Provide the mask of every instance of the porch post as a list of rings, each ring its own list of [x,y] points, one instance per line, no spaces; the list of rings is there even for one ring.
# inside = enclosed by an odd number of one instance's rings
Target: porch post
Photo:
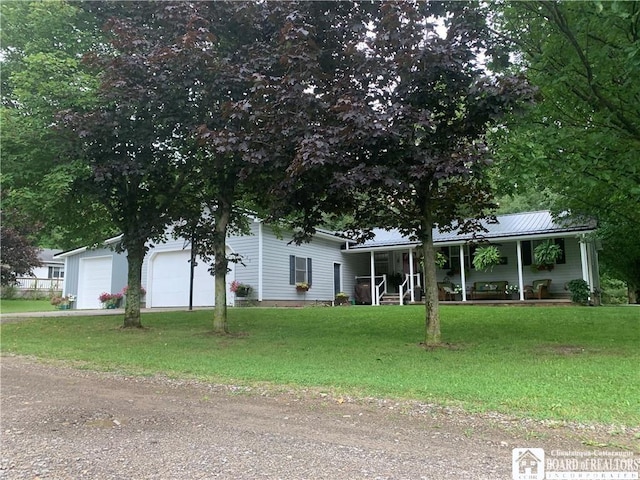
[[[263,298],[263,223],[260,221],[258,224],[258,301],[262,302]]]
[[[375,264],[374,251],[371,251],[370,256],[370,261],[371,283],[371,299],[372,305],[377,305],[376,293],[375,280]]]
[[[413,262],[413,249],[409,247],[409,273],[410,277],[409,281],[410,295],[410,299],[411,303],[414,303],[415,301],[414,289],[415,285]]]
[[[588,283],[589,283],[589,271],[587,255],[587,246],[583,238],[581,238],[580,241],[581,266],[582,268],[582,279]]]
[[[524,290],[523,273],[522,250],[521,244],[521,240],[517,240],[517,263],[518,273],[519,295],[519,300],[524,301]]]
[[[465,270],[464,249],[464,245],[460,243],[459,247],[460,259],[460,264],[461,286],[462,290],[461,294],[463,303],[467,301],[466,292],[466,275]]]

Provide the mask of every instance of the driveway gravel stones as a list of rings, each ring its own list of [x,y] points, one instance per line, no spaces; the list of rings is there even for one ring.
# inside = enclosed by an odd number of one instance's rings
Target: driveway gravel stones
[[[1,442],[0,479],[343,479],[511,479],[511,449],[519,447],[572,450],[594,449],[593,445],[636,446],[639,430],[617,429],[614,435],[610,427],[515,419],[496,414],[471,414],[434,405],[378,399],[337,398],[320,390],[290,390],[278,387],[244,387],[156,377],[138,377],[75,369],[58,362],[43,363],[33,358],[4,355],[0,360],[1,399],[0,412]]]

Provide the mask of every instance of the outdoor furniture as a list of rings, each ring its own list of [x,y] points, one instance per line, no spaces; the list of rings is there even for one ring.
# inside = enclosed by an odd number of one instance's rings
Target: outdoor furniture
[[[438,301],[456,300],[456,293],[454,289],[454,285],[449,282],[437,282],[438,290]]]
[[[525,299],[537,299],[550,298],[550,287],[552,280],[550,279],[540,279],[532,282],[532,285],[528,285],[524,287]]]
[[[508,281],[483,281],[479,282],[474,282],[471,292],[471,300],[494,299],[492,300],[500,299],[504,300],[507,299],[507,289]]]

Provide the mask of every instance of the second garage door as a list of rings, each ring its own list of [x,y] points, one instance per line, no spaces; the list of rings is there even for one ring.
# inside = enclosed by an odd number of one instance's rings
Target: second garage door
[[[149,307],[184,307],[189,305],[190,266],[189,262],[190,256],[190,250],[179,250],[181,251],[157,252],[150,261],[149,297],[147,302]],[[200,260],[195,270],[194,275],[193,306],[214,306],[214,278],[209,272],[209,266]],[[233,299],[227,285],[228,298]],[[228,278],[233,278],[232,274],[228,274]]]

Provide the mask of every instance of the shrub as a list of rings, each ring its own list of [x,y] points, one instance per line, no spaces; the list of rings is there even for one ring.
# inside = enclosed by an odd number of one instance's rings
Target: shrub
[[[582,279],[575,279],[567,282],[567,287],[571,294],[571,300],[576,303],[584,305],[588,304],[590,291],[588,283]]]

